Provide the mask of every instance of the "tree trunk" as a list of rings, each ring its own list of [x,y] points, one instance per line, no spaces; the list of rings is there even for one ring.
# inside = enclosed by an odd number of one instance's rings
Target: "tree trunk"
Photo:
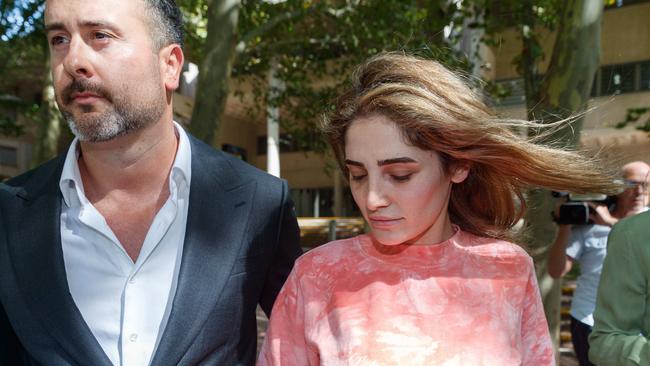
[[[40,120],[38,121],[36,134],[37,138],[35,142],[33,157],[31,163],[31,167],[35,167],[53,158],[66,149],[71,139],[71,134],[68,130],[67,125],[56,104],[51,73],[47,71],[47,75],[43,90],[43,98],[41,106]]]
[[[225,107],[228,94],[228,82],[230,77],[234,56],[234,51],[239,10],[241,5],[239,0],[212,0],[208,9],[208,19],[207,36],[205,44],[205,56],[200,68],[196,97],[189,129],[192,134],[210,145],[214,144],[215,134]]]
[[[549,123],[580,114],[586,110],[594,77],[600,62],[600,39],[603,4],[602,0],[568,0],[563,4],[564,8],[560,20],[550,65],[541,84],[534,80],[526,80],[527,103],[529,116],[545,123]],[[529,245],[536,264],[536,268],[550,330],[556,347],[559,343],[560,307],[560,281],[551,279],[546,270],[546,258],[557,229],[551,218],[550,212],[554,209],[554,201],[547,190],[534,190],[529,193],[529,210],[525,218],[530,236]],[[578,143],[584,118],[579,118],[546,138],[547,143],[560,143],[567,146],[574,146]],[[536,72],[524,72],[525,78],[536,78]],[[532,136],[539,131],[528,131]]]

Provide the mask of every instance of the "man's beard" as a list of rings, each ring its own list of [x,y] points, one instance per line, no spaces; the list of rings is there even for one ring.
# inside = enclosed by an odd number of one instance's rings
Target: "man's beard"
[[[88,142],[103,142],[136,131],[153,124],[158,121],[164,112],[164,91],[158,93],[154,90],[137,90],[129,94],[127,89],[120,95],[114,95],[100,85],[91,82],[85,79],[76,79],[61,92],[57,99],[61,111],[74,135],[81,141]],[[80,105],[81,113],[77,120],[69,107],[73,102],[72,93],[80,93],[89,92],[101,97],[109,104],[102,113],[89,114],[98,107],[90,105]],[[148,100],[145,96],[149,96]]]

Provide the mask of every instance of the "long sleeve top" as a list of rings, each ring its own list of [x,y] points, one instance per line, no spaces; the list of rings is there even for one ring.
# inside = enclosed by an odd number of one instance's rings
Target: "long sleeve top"
[[[650,365],[650,343],[648,339],[650,332],[650,291],[649,287],[650,277],[650,211],[621,221],[615,225],[608,239],[608,253],[605,259],[598,292],[594,319],[595,323],[589,339],[590,345],[590,361],[600,366],[613,365],[617,366]]]
[[[457,230],[453,237],[441,244],[384,246],[366,235],[333,242],[312,250],[299,259],[274,305],[269,328],[260,356],[259,365],[435,365],[554,365],[554,355],[531,258],[519,246],[503,241],[479,237]]]

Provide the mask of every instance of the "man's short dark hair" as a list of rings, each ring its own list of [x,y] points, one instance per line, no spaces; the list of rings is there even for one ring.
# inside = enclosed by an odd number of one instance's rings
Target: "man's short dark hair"
[[[157,50],[170,44],[179,44],[182,48],[183,44],[183,21],[181,12],[174,0],[144,0],[146,9],[150,12],[149,17],[150,24],[154,46]]]

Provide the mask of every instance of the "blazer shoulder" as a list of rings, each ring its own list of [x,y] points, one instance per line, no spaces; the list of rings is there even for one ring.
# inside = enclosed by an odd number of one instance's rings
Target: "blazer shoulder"
[[[231,171],[230,179],[234,175],[246,182],[254,181],[263,187],[273,187],[280,188],[284,184],[285,180],[274,176],[238,158],[234,156],[219,150],[197,139],[188,133],[192,147],[192,154],[198,157],[211,157],[208,159],[199,159],[204,162],[214,159],[222,163],[211,166],[216,169],[223,169],[226,165]],[[223,174],[223,170],[216,173]]]
[[[3,194],[18,195],[34,195],[48,187],[51,188],[50,184],[58,183],[65,158],[65,154],[50,160],[39,166],[6,181],[0,184],[0,191]]]

